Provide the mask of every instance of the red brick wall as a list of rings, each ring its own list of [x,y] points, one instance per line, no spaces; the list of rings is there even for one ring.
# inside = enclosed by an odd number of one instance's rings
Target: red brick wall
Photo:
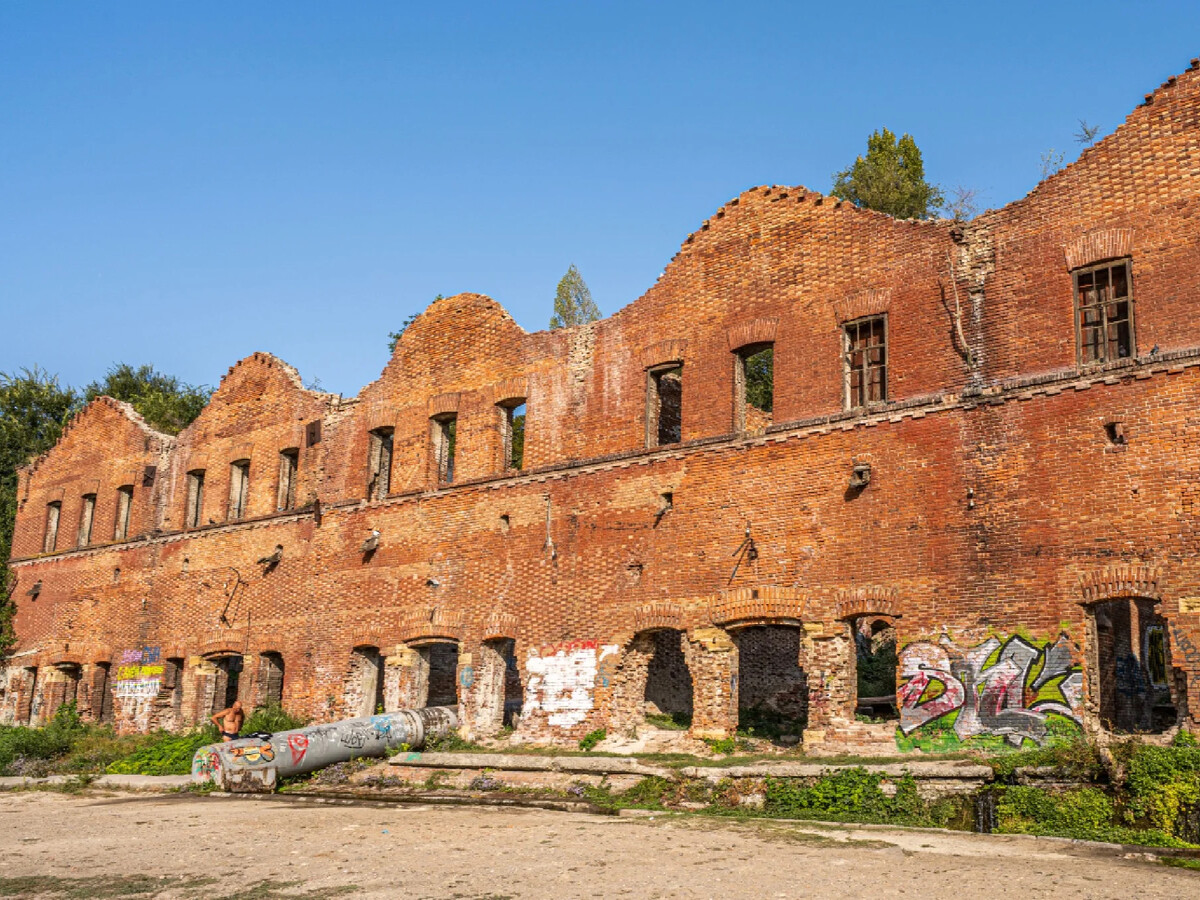
[[[528,702],[519,733],[562,742],[638,713],[620,662],[638,632],[679,628],[695,688],[697,731],[715,734],[736,724],[738,627],[759,622],[800,628],[799,660],[808,680],[809,741],[838,738],[854,712],[851,617],[870,612],[895,621],[900,646],[942,646],[952,657],[991,638],[1026,641],[1043,660],[1061,632],[1069,653],[1052,661],[1082,684],[1061,694],[1063,709],[1094,725],[1097,691],[1086,602],[1145,596],[1168,623],[1177,708],[1200,715],[1200,602],[1195,520],[1200,489],[1200,317],[1193,312],[1200,271],[1196,225],[1200,79],[1194,67],[1135,111],[1122,127],[1028,197],[967,224],[901,222],[796,188],[756,188],[731,201],[690,238],[656,284],[632,305],[589,327],[526,335],[494,301],[471,293],[437,301],[406,330],[382,376],[348,401],[305,390],[293,369],[263,353],[233,367],[201,417],[175,440],[153,434],[111,400],[90,405],[56,447],[24,474],[15,558],[20,643],[9,671],[14,686],[32,666],[93,665],[142,655],[113,711],[124,727],[146,727],[172,705],[155,691],[152,657],[185,659],[181,719],[198,720],[208,708],[213,654],[243,653],[242,697],[262,695],[260,654],[282,654],[285,706],[322,719],[354,713],[346,689],[354,647],[379,647],[391,696],[402,696],[429,641],[458,642],[460,701],[495,727],[494,703],[476,693],[503,685],[482,642],[512,637]],[[1139,359],[1101,370],[1077,370],[1070,269],[1115,251],[1132,259]],[[120,545],[39,557],[45,502],[62,493],[64,537],[85,484],[102,475],[96,534],[110,534],[101,514],[124,473],[159,461],[155,487],[136,491],[135,538]],[[889,404],[868,412],[842,410],[841,321],[888,313]],[[765,339],[776,344],[774,424],[760,436],[733,435],[734,349]],[[683,445],[644,450],[646,368],[683,360]],[[367,433],[382,426],[395,428],[390,499],[366,503]],[[455,485],[438,487],[430,454],[430,416],[453,412],[459,417]],[[503,473],[500,401],[528,399],[525,472]],[[207,469],[206,528],[181,532],[187,470]],[[225,523],[230,461],[252,460],[247,521]],[[297,511],[276,512],[278,453],[301,448]],[[961,657],[955,671],[990,684],[1002,674],[989,662]],[[1018,704],[1034,709],[1049,696],[1028,668]],[[1004,736],[1003,712],[979,708],[981,735]],[[852,466],[868,464],[872,475],[865,490],[849,488]],[[1114,446],[1103,426],[1119,420],[1128,442]],[[319,419],[322,440],[309,447],[304,425]],[[284,556],[273,568],[256,563],[280,545]],[[372,529],[381,532],[377,551],[360,550]],[[955,335],[955,286],[966,347]],[[0,715],[16,716],[14,687]]]

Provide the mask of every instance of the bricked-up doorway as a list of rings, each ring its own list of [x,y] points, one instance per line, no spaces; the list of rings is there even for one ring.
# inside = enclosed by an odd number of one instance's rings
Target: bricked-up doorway
[[[494,733],[503,727],[516,727],[523,707],[523,691],[515,651],[515,640],[507,638],[483,641],[480,650],[480,662],[469,677],[473,684],[462,686],[473,688],[476,706],[474,727],[482,734]]]
[[[652,633],[649,637],[652,645],[652,653],[647,668],[644,695],[644,708],[648,722],[677,727],[689,727],[692,721],[694,688],[691,673],[686,661],[683,648],[686,635],[682,630],[664,629]]]
[[[797,625],[757,625],[735,629],[731,634],[738,651],[738,704],[739,730],[754,729],[754,736],[773,737],[785,735],[801,735],[806,724],[808,712],[808,677],[799,663],[801,648],[801,628]]]
[[[112,723],[114,718],[112,687],[110,679],[111,664],[107,662],[100,662],[95,665],[92,674],[90,698],[90,714],[93,720],[102,724]]]
[[[851,621],[856,653],[857,692],[856,711],[876,718],[889,719],[898,718],[896,699],[898,659],[895,630],[891,621],[877,616],[863,616]]]
[[[282,702],[284,681],[284,662],[281,654],[274,652],[265,652],[260,655],[259,664],[257,705],[266,707],[273,706],[281,706]]]
[[[1155,612],[1156,601],[1142,598],[1122,598],[1092,605],[1089,609],[1093,648],[1088,660],[1093,688],[1098,690],[1099,717],[1103,726],[1111,731],[1125,733],[1165,731],[1177,723],[1175,672],[1171,671],[1169,640],[1164,620]]]
[[[368,716],[384,710],[384,681],[383,660],[379,648],[372,646],[361,646],[355,648],[351,654],[349,671],[345,688],[345,707],[348,717]]]
[[[420,704],[421,707],[452,706],[458,704],[458,676],[459,648],[457,642],[444,642],[429,643],[417,648],[422,661],[422,667],[428,671],[427,689],[424,702]]]

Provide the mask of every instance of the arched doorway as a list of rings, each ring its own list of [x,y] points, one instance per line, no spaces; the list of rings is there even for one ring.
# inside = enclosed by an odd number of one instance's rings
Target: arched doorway
[[[1089,654],[1090,682],[1101,725],[1111,731],[1121,733],[1161,733],[1178,722],[1176,675],[1170,667],[1169,635],[1165,621],[1156,611],[1157,601],[1151,598],[1117,598],[1089,606],[1089,626],[1094,646]]]
[[[800,662],[802,630],[798,624],[765,624],[739,627],[730,632],[738,653],[738,729],[759,737],[774,738],[786,736],[800,736],[808,722],[808,677]]]
[[[850,621],[855,645],[855,659],[857,690],[856,712],[878,719],[897,719],[898,715],[896,699],[898,662],[896,635],[891,619],[875,615],[864,615]]]

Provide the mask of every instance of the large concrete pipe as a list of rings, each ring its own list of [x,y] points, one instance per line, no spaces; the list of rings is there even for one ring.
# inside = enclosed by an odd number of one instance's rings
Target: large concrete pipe
[[[458,727],[457,706],[399,711],[344,720],[328,724],[275,733],[268,738],[246,738],[205,746],[195,753],[192,768],[193,782],[200,784],[212,781],[223,790],[245,792],[273,790],[279,777],[303,774],[336,763],[360,757],[380,757],[404,745],[419,750],[429,738],[444,736]]]

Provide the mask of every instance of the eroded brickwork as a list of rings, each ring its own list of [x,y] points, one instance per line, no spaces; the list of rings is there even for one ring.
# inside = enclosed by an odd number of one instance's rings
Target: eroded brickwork
[[[349,400],[308,390],[287,364],[260,352],[233,366],[201,417],[175,439],[153,432],[127,406],[100,398],[77,417],[56,447],[21,472],[14,558],[19,643],[0,680],[3,721],[42,722],[72,696],[87,715],[125,728],[188,727],[235,695],[250,705],[274,700],[318,720],[458,700],[468,732],[490,733],[515,722],[518,739],[570,744],[596,728],[635,728],[649,710],[687,715],[697,736],[728,735],[753,706],[793,717],[812,746],[856,739],[855,622],[865,615],[890,623],[898,640],[897,739],[905,749],[976,740],[1043,741],[1066,729],[1196,727],[1200,708],[1200,421],[1200,319],[1193,299],[1200,295],[1200,75],[1195,66],[1156,91],[1119,129],[1025,198],[968,223],[897,221],[800,188],[759,187],[733,199],[702,225],[645,295],[601,323],[528,335],[491,299],[470,293],[437,301],[406,330],[382,376]],[[1081,364],[1073,271],[1109,259],[1127,260],[1132,279],[1133,352],[1102,365]],[[847,323],[886,316],[886,402],[848,409]],[[773,405],[769,415],[746,403],[743,359],[773,348]],[[526,404],[523,468],[509,468],[507,410]],[[651,388],[670,370],[670,428],[659,429],[662,397]],[[118,493],[133,488],[129,533],[118,539]],[[457,433],[452,480],[439,437],[452,419]],[[90,544],[76,547],[88,497],[95,497]],[[390,467],[382,471],[371,434],[391,437]],[[50,505],[60,521],[56,544],[45,547]]]

